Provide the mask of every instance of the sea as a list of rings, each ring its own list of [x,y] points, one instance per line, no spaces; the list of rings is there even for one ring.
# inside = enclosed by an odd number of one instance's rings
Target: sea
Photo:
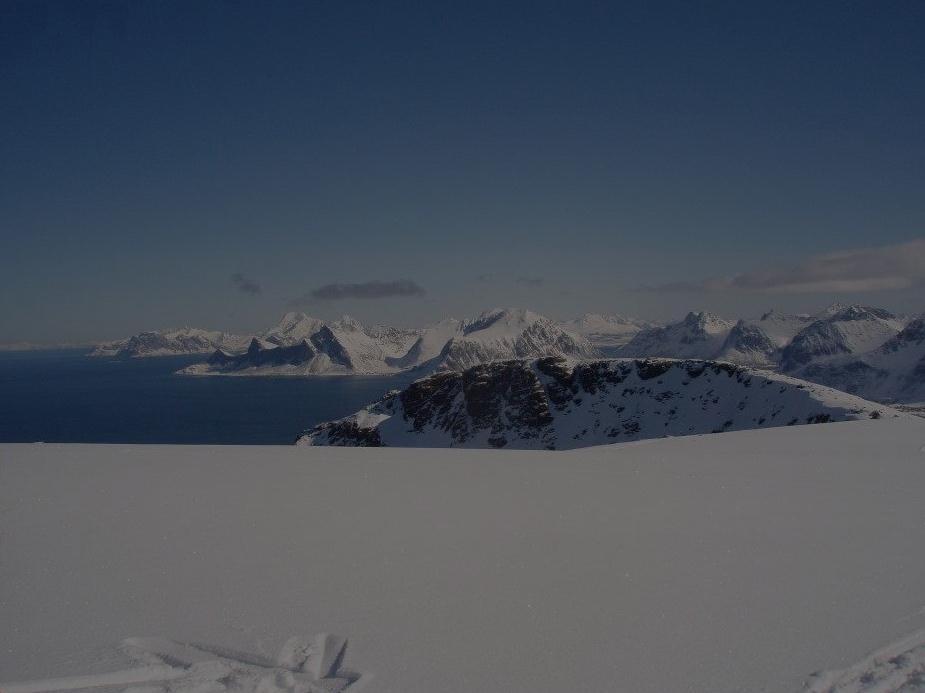
[[[29,442],[176,444],[291,445],[299,433],[315,424],[349,415],[392,389],[404,387],[412,376],[198,377],[176,375],[177,370],[204,359],[200,356],[173,356],[127,359],[87,356],[85,349],[45,351],[0,352],[0,443]]]

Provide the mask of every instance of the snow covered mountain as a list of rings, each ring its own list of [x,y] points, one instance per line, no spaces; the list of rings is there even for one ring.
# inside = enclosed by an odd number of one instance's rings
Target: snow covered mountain
[[[260,335],[261,341],[279,346],[291,346],[309,339],[325,325],[323,321],[300,312],[287,312],[278,324]]]
[[[617,315],[604,315],[592,313],[586,313],[582,317],[559,324],[564,330],[584,337],[594,346],[600,348],[611,348],[623,346],[641,331],[655,327],[655,323]]]
[[[576,362],[554,357],[534,360],[514,360],[477,365],[462,372],[442,372],[426,377],[346,418],[316,426],[299,436],[298,444],[309,445],[563,449],[652,438],[822,422],[901,416],[898,412],[848,394],[781,375],[730,364],[704,361],[659,359]]]
[[[880,308],[835,303],[814,315],[791,315],[772,310],[755,319],[727,320],[705,311],[691,312],[682,320],[659,327],[635,319],[587,314],[573,321],[558,323],[525,309],[493,309],[469,320],[448,319],[422,329],[404,329],[385,326],[365,326],[348,315],[329,323],[298,312],[287,313],[278,324],[253,338],[190,328],[142,333],[125,340],[98,345],[91,355],[133,357],[190,354],[212,354],[208,361],[182,370],[186,374],[262,375],[385,374],[414,371],[422,375],[441,370],[464,370],[476,364],[499,360],[556,356],[578,359],[600,358],[595,342],[608,354],[626,358],[685,358],[713,360],[775,370],[884,402],[918,402],[925,399],[920,383],[924,366],[919,366],[916,320],[910,321],[908,333],[903,333],[908,319]]]
[[[333,322],[328,326],[336,342],[343,347],[349,358],[351,368],[357,373],[381,373],[395,371],[394,367],[389,365],[389,361],[404,356],[420,335],[420,331],[403,329],[378,325],[367,327],[349,316],[343,316],[340,320]]]
[[[246,348],[248,338],[217,331],[212,331],[194,328],[182,328],[173,330],[143,332],[126,339],[97,345],[89,355],[94,356],[147,357],[174,355],[203,354],[219,349],[234,351]]]
[[[481,313],[476,319],[460,322],[458,331],[452,334],[437,356],[420,364],[420,368],[428,370],[463,370],[477,364],[502,359],[556,356],[583,358],[598,356],[599,352],[583,337],[567,332],[550,319],[525,309],[495,309]]]
[[[709,312],[689,312],[682,321],[640,332],[619,351],[620,357],[656,357],[710,359],[715,357],[723,347],[727,337],[735,325],[735,322],[720,318]]]
[[[847,354],[859,354],[877,349],[904,328],[904,320],[883,309],[857,305],[848,306],[832,305],[814,321],[794,336],[781,352],[781,368],[786,372],[793,372],[812,363]]]
[[[400,357],[387,359],[388,363],[398,369],[408,369],[430,361],[438,356],[449,341],[462,334],[463,322],[454,318],[450,318],[439,322],[424,329],[419,336],[404,355]]]
[[[383,374],[398,370],[388,362],[404,355],[419,335],[419,331],[379,326],[365,327],[359,321],[347,316],[329,324],[301,313],[287,313],[278,325],[252,340],[246,351],[237,353],[222,349],[216,350],[206,363],[194,365],[182,370],[183,374],[195,375],[218,374],[262,375],[359,374]]]
[[[816,319],[808,315],[796,315],[785,313],[772,309],[762,315],[758,320],[748,321],[760,328],[778,347],[783,347],[792,340],[794,336]]]
[[[766,331],[756,323],[743,320],[739,320],[728,333],[721,347],[712,357],[717,360],[758,367],[767,368],[773,367],[778,349],[777,345]]]
[[[246,352],[237,354],[218,349],[206,364],[198,364],[183,370],[184,374],[297,375],[324,374],[388,374],[414,369],[427,373],[437,370],[460,370],[475,364],[500,359],[548,356],[591,357],[599,354],[583,337],[567,333],[549,319],[526,310],[516,309],[495,309],[468,321],[446,320],[424,330],[406,330],[381,326],[367,327],[347,316],[331,324],[300,314],[288,313],[279,325],[253,341]]]
[[[914,320],[906,326],[906,319],[880,308],[835,303],[813,316],[786,314],[771,310],[756,320],[740,320],[733,324],[706,313],[691,313],[682,321],[661,328],[641,332],[617,353],[622,357],[647,357],[702,358],[782,371],[793,376],[839,389],[881,402],[915,402],[925,400],[925,388],[922,384],[925,364],[921,365],[920,320]]]
[[[912,321],[903,329],[878,347],[859,355],[842,355],[796,369],[796,373],[801,377],[868,398],[880,401],[925,402],[925,319],[919,318]]]

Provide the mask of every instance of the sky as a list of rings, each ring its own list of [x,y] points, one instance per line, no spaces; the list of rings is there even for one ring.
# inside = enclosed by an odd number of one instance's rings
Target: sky
[[[182,324],[243,332],[269,327],[287,310],[301,310],[325,319],[348,313],[364,321],[414,325],[500,306],[528,307],[557,319],[592,311],[666,320],[700,308],[732,317],[777,309],[811,313],[834,300],[868,303],[910,313],[925,307],[925,2],[395,2],[0,2],[0,341],[93,341]]]

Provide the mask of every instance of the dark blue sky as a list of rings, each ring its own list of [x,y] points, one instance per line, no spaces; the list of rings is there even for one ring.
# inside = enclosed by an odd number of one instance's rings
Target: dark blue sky
[[[408,279],[425,289],[425,295],[302,301],[299,308],[326,318],[347,311],[363,319],[415,323],[503,304],[527,306],[559,318],[591,310],[665,318],[702,306],[727,314],[759,312],[771,306],[808,311],[834,298],[869,301],[902,310],[924,310],[922,277],[894,260],[909,253],[889,246],[925,238],[925,2],[529,3],[40,2],[0,2],[0,234],[0,340],[91,339],[180,324],[232,329],[262,328],[320,285]],[[878,271],[899,281],[757,290],[703,280],[757,272],[815,271],[820,254],[860,248],[893,260]]]

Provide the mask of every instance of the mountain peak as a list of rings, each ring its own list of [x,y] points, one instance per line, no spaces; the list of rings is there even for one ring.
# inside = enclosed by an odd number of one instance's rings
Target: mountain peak
[[[292,324],[307,319],[308,317],[305,313],[296,311],[291,311],[286,313],[285,313],[280,322],[282,324]]]
[[[541,320],[549,320],[527,309],[517,308],[495,308],[483,312],[473,320],[465,321],[463,325],[463,333],[466,334],[487,329],[493,326],[519,326],[531,324]]]
[[[683,323],[688,326],[704,330],[709,332],[718,329],[728,329],[734,324],[708,311],[697,311],[699,312],[690,311],[684,319]]]
[[[335,327],[345,330],[354,331],[361,331],[365,328],[362,323],[356,319],[344,313],[334,324]]]

